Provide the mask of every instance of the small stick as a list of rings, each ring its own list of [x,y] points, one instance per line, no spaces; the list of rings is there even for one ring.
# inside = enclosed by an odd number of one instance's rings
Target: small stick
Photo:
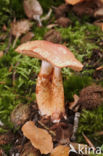
[[[21,35],[17,35],[13,43],[12,49],[13,48],[15,48],[16,43],[20,36]]]
[[[101,132],[97,132],[93,135],[100,136],[98,135],[103,135],[103,131],[99,131]]]
[[[94,150],[96,150],[95,146],[93,144],[87,136],[83,133],[82,134],[85,140],[88,144],[89,146],[94,148]]]
[[[78,127],[80,115],[80,113],[78,112],[75,113],[74,121],[73,134],[71,138],[72,141],[75,141],[76,139],[76,134]]]
[[[13,80],[13,86],[15,86],[16,73],[16,69],[14,69],[12,78]],[[18,61],[15,66],[16,68],[19,64],[19,63]]]
[[[9,37],[8,45],[6,49],[5,48],[4,53],[7,53],[11,45],[12,37],[11,30],[10,30],[9,34],[8,38]]]
[[[50,18],[52,11],[51,7],[49,10],[49,11],[46,16],[43,17],[39,20],[43,21],[48,20]]]
[[[39,121],[37,122],[44,128],[49,131],[49,132],[52,136],[56,136],[55,132],[51,131],[53,130],[48,130],[50,129],[41,122]]]
[[[96,71],[102,70],[103,69],[103,65],[101,67],[100,65],[97,69],[96,67]]]

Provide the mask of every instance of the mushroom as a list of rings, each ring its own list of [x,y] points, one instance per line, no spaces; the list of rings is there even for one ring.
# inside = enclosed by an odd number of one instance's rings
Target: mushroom
[[[14,20],[11,24],[11,33],[14,37],[15,35],[15,39],[13,43],[13,49],[15,46],[17,41],[22,34],[24,34],[29,31],[32,25],[32,23],[28,20],[24,20],[16,21]]]
[[[25,0],[23,1],[24,9],[24,10],[26,14],[29,19],[33,19],[37,21],[38,21],[39,25],[41,26],[42,25],[41,22],[40,17],[43,13],[43,10],[40,4],[37,0]]]
[[[73,54],[68,48],[63,45],[59,44],[57,44],[43,40],[38,40],[34,41],[30,41],[19,46],[16,50],[17,52],[28,55],[29,56],[38,58],[42,60],[42,63],[40,72],[37,80],[36,91],[36,96],[37,102],[41,115],[51,116],[53,122],[58,121],[59,121],[62,115],[65,116],[64,99],[64,92],[62,79],[61,68],[65,67],[69,67],[74,70],[77,71],[81,71],[83,67],[83,65],[77,60]]]
[[[48,20],[51,15],[52,11],[52,9],[49,9],[49,11],[46,16],[45,16],[41,18],[42,14],[43,14],[43,10],[38,0],[24,0],[23,3],[25,13],[29,19],[33,19],[37,21],[39,26],[41,27],[42,25],[42,21],[47,20]]]

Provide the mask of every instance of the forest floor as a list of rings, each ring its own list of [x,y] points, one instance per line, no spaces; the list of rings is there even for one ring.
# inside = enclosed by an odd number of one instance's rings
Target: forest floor
[[[74,140],[70,139],[73,134],[73,129],[75,113],[69,106],[72,101],[75,94],[81,97],[80,105],[82,109],[78,110],[81,114],[79,121],[78,130],[76,134],[76,138],[74,142],[78,144],[78,143],[88,145],[88,139],[96,147],[100,147],[103,153],[103,85],[103,32],[100,27],[93,24],[97,20],[95,17],[83,14],[80,17],[70,6],[69,11],[66,11],[65,16],[70,20],[64,25],[62,25],[62,22],[58,24],[56,13],[53,9],[53,7],[57,7],[64,3],[64,1],[59,2],[57,1],[49,1],[51,2],[41,0],[39,1],[44,11],[44,16],[48,11],[50,7],[53,10],[49,19],[43,22],[43,26],[41,27],[38,26],[37,22],[32,20],[32,26],[30,30],[32,34],[32,40],[41,40],[45,39],[53,42],[63,44],[69,48],[73,52],[76,57],[84,66],[82,72],[75,72],[68,68],[62,68],[65,99],[65,104],[67,116],[67,120],[62,119],[59,124],[52,124],[49,118],[45,120],[39,115],[37,105],[36,103],[35,90],[37,76],[40,70],[40,60],[19,54],[15,52],[15,48],[23,42],[23,35],[18,39],[14,49],[13,46],[13,42],[15,37],[11,35],[11,24],[15,17],[18,22],[18,20],[27,19],[27,18],[23,10],[23,6],[20,1],[13,0],[10,5],[8,1],[4,3],[2,1],[0,8],[0,65],[0,151],[3,156],[3,152],[8,155],[12,155],[18,153],[22,156],[27,154],[23,152],[25,145],[29,147],[28,140],[26,140],[21,131],[21,128],[24,123],[29,120],[35,121],[36,125],[41,128],[54,132],[56,136],[52,136],[54,145],[54,147],[63,143],[67,145]],[[81,90],[86,88],[88,86],[95,86],[95,88],[91,88],[90,96],[88,95],[89,91],[88,87],[82,96]],[[100,93],[100,94],[95,97],[95,93]],[[29,37],[25,37],[25,41],[27,41]],[[52,24],[55,26],[51,29]]]

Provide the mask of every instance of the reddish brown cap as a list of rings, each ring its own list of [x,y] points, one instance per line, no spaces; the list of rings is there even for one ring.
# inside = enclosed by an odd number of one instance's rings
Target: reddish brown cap
[[[61,68],[65,67],[69,67],[74,70],[79,71],[81,71],[83,67],[83,66],[75,57],[71,51],[70,53],[70,51],[66,46],[59,44],[54,44],[54,43],[43,40],[38,40],[34,41],[30,41],[19,46],[16,50],[18,52],[29,56],[38,58],[42,60],[45,60],[49,62],[54,66]]]

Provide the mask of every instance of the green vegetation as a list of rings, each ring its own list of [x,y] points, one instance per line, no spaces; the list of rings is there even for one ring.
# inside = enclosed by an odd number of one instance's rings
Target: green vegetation
[[[81,141],[85,143],[86,142],[82,140],[84,140],[82,136],[81,137],[79,136],[83,133],[85,133],[88,138],[93,142],[96,147],[99,146],[103,145],[102,144],[103,139],[103,135],[99,136],[96,135],[96,132],[100,132],[103,128],[103,105],[102,105],[96,109],[92,111],[88,111],[84,110],[83,111],[81,114],[79,125],[78,134],[78,142],[82,142]]]
[[[40,69],[40,62],[38,59],[32,58],[26,56],[22,56],[14,51],[11,46],[7,53],[0,59],[0,120],[4,123],[6,128],[10,129],[13,127],[10,121],[10,114],[17,104],[23,103],[26,104],[30,103],[34,103],[35,99],[35,88],[37,75]],[[85,18],[85,20],[78,21],[75,15],[72,14],[71,18],[73,25],[67,28],[61,28],[55,27],[61,33],[63,40],[63,45],[66,41],[66,44],[80,61],[84,62],[84,57],[90,58],[94,49],[100,49],[100,43],[101,39],[103,42],[103,32],[97,27],[91,24],[88,24],[88,18]],[[102,145],[103,136],[99,137],[95,136],[95,132],[103,130],[103,106],[101,106],[95,110],[89,111],[84,110],[81,115],[78,132],[78,141],[82,143],[85,142],[81,135],[83,131],[91,140],[96,145]],[[72,102],[74,93],[79,95],[79,91],[83,88],[94,82],[92,75],[95,69],[85,69],[80,73],[78,74],[67,68],[62,69],[64,82],[65,99]],[[16,15],[17,19],[26,18],[23,12],[21,0],[0,0],[0,28],[2,28],[3,24],[7,24],[8,29],[7,31],[7,35],[10,29],[10,23]],[[47,23],[44,22],[44,26],[41,28],[36,27],[35,21],[32,30],[35,35],[34,39],[39,40],[43,39],[44,34],[49,30],[45,27]],[[62,2],[54,1],[50,1],[46,0],[44,1],[40,0],[42,6],[45,8],[44,13],[46,13],[51,5],[57,5]],[[0,51],[5,49],[8,45],[8,36],[4,42],[0,42]],[[7,130],[0,128],[0,132],[3,132]],[[16,46],[20,44],[20,40],[19,39]],[[99,81],[102,85],[103,87],[103,82]],[[88,66],[86,62],[85,61],[86,66]],[[8,10],[8,5],[10,7]]]

